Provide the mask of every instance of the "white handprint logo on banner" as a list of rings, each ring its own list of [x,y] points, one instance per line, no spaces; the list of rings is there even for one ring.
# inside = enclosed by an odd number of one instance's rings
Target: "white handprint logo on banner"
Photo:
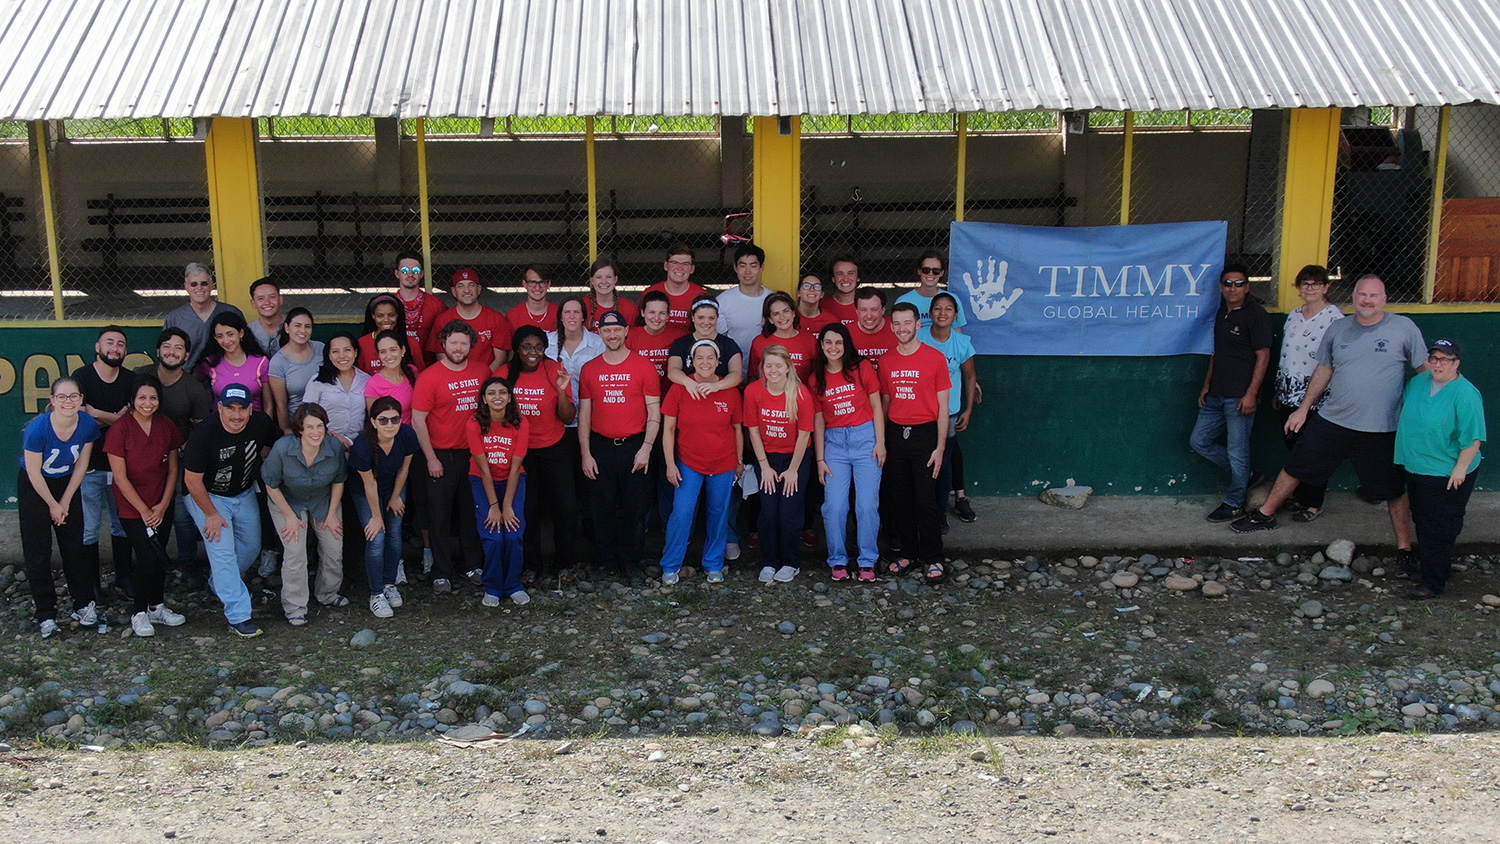
[[[987,275],[983,260],[975,260],[976,270],[974,274],[963,272],[963,279],[970,292],[969,297],[972,311],[978,320],[992,320],[1004,316],[1025,290],[1016,286],[1007,294],[1008,261],[996,261],[995,256],[990,256]],[[980,276],[982,280],[976,280],[976,276]]]

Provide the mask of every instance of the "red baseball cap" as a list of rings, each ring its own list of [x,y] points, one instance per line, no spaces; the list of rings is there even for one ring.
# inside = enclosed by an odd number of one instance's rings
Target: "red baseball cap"
[[[462,281],[471,281],[476,283],[480,283],[480,277],[476,270],[469,268],[464,268],[455,272],[452,278],[452,283],[456,284]]]

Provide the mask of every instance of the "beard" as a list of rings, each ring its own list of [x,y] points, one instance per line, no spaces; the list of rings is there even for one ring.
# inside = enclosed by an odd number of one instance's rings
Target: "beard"
[[[99,361],[104,363],[111,368],[121,368],[125,356],[113,357],[108,356],[101,352],[97,352],[96,356]]]
[[[175,363],[169,363],[163,360],[159,360],[158,365],[163,369],[170,372],[182,369],[186,362],[185,360],[179,361]]]

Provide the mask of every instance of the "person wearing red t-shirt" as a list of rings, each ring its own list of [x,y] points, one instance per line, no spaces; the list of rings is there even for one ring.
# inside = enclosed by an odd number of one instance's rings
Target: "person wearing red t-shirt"
[[[511,308],[505,315],[512,329],[518,328],[523,325],[534,325],[549,331],[556,329],[558,318],[558,306],[547,299],[554,278],[550,269],[541,265],[532,265],[525,269],[522,283],[526,295],[522,302]]]
[[[582,472],[591,482],[589,492],[599,566],[636,585],[644,582],[641,565],[645,505],[650,492],[646,473],[652,449],[660,431],[660,379],[653,365],[624,346],[628,328],[622,315],[615,310],[602,315],[600,333],[607,351],[586,363],[580,375],[579,430]],[[615,514],[624,510],[624,534],[621,538]]]
[[[525,462],[531,488],[525,502],[524,562],[522,584],[533,582],[536,577],[561,577],[563,584],[571,584],[576,556],[577,513],[575,475],[578,470],[575,457],[576,429],[567,428],[577,419],[570,374],[560,363],[547,357],[547,336],[539,327],[526,325],[517,329],[513,337],[514,356],[503,370],[522,416],[527,420],[530,432]],[[550,566],[543,563],[541,549],[541,520],[551,519],[556,557]]]
[[[629,349],[651,362],[661,376],[661,389],[664,397],[672,384],[668,377],[668,361],[673,343],[688,333],[669,324],[670,303],[666,293],[658,290],[644,294],[642,298],[640,324],[631,326],[625,343]],[[651,487],[656,490],[655,502],[656,510],[655,514],[664,532],[669,523],[675,491],[666,474],[666,463],[660,438],[653,452],[648,473]],[[650,522],[651,513],[646,515]]]
[[[925,576],[930,583],[944,578],[941,520],[935,482],[940,472],[948,431],[950,376],[946,357],[936,349],[922,343],[918,337],[920,318],[917,307],[910,303],[898,303],[893,309],[890,322],[899,344],[882,359],[879,371],[882,393],[887,404],[886,441],[888,452],[883,479],[884,519],[891,525],[905,555],[890,566],[891,574],[901,575],[914,564],[910,556],[915,555],[925,567]]]
[[[410,349],[419,356],[423,354],[430,338],[436,332],[435,319],[447,309],[441,298],[424,290],[424,264],[421,254],[413,251],[402,251],[397,256],[397,265],[394,273],[398,283],[397,296],[404,312],[404,321]],[[418,359],[415,355],[412,359],[413,365],[420,369],[432,361],[431,357]],[[361,360],[369,360],[362,356]]]
[[[434,322],[434,330],[438,332],[451,321],[462,319],[474,329],[478,339],[470,353],[470,359],[491,369],[501,366],[509,359],[512,328],[503,313],[479,303],[483,290],[478,273],[472,269],[461,269],[454,273],[451,290],[458,303],[440,315]],[[435,337],[429,340],[428,351],[435,354],[442,351]]]
[[[885,314],[886,299],[883,290],[867,287],[860,289],[857,300],[857,321],[848,327],[854,346],[866,360],[871,361],[878,373],[881,357],[897,346],[898,341]]]
[[[630,326],[635,326],[639,323],[640,309],[631,300],[619,294],[617,287],[619,276],[618,266],[613,260],[606,258],[599,258],[589,268],[588,286],[590,291],[584,298],[587,309],[587,330],[598,333],[600,317],[609,310],[619,310]]]
[[[462,570],[475,585],[482,584],[482,557],[474,515],[474,504],[465,471],[470,457],[465,427],[479,405],[479,387],[491,375],[488,366],[469,360],[469,350],[477,338],[474,329],[465,320],[451,320],[438,334],[443,356],[419,375],[413,393],[413,423],[426,465],[426,472],[420,472],[429,516],[427,523],[429,546],[433,554],[432,583],[435,594],[451,593],[454,574]],[[461,560],[453,559],[452,538],[458,539]]]
[[[766,348],[772,345],[782,345],[790,352],[799,380],[804,383],[811,374],[817,345],[816,337],[801,331],[800,317],[790,296],[777,290],[766,297],[763,307],[763,324],[760,334],[752,341],[749,354],[748,379],[760,378],[760,360]]]
[[[492,375],[481,385],[479,407],[465,425],[466,442],[471,455],[468,478],[474,505],[474,515],[483,552],[482,582],[485,592],[482,603],[486,607],[498,607],[502,597],[508,596],[516,604],[527,604],[531,601],[520,580],[523,564],[523,537],[525,529],[526,473],[524,465],[530,435],[528,421],[522,414],[505,379]]]
[[[658,290],[667,295],[669,302],[669,324],[685,331],[691,327],[690,312],[692,304],[707,293],[706,288],[690,281],[695,268],[694,250],[679,242],[670,247],[664,266],[667,278],[646,288],[642,296]]]
[[[412,346],[411,334],[405,321],[405,313],[400,299],[392,294],[379,294],[371,299],[367,305],[362,336],[358,339],[356,366],[363,371],[372,375],[376,374],[383,365],[377,346],[377,335],[383,331],[399,331],[405,352],[402,358],[412,366],[413,372],[420,372],[426,365],[426,360],[417,347]]]
[[[742,399],[737,390],[724,390],[699,399],[681,384],[673,384],[663,403],[663,450],[667,460],[666,477],[676,489],[662,560],[662,584],[676,584],[686,552],[701,492],[707,496],[706,535],[701,564],[710,582],[722,582],[732,493],[743,470],[739,457],[743,450]],[[713,340],[697,340],[691,348],[694,381],[710,383],[718,380],[719,348]]]
[[[858,321],[856,293],[860,286],[860,272],[858,264],[852,257],[845,255],[836,257],[831,263],[830,271],[834,286],[831,295],[825,295],[820,308],[832,319],[837,319],[848,327]]]
[[[762,500],[758,525],[763,565],[759,578],[763,583],[791,581],[800,570],[800,534],[805,523],[805,496],[810,477],[809,464],[805,457],[814,427],[815,409],[809,391],[800,384],[790,354],[784,346],[772,345],[765,350],[762,366],[762,379],[751,384],[745,391],[745,422],[756,458]]]
[[[799,318],[799,326],[801,330],[815,337],[819,335],[823,327],[836,321],[821,308],[824,297],[824,284],[821,278],[815,274],[807,274],[799,283],[797,303],[797,310]]]
[[[826,486],[822,511],[831,577],[837,581],[849,578],[846,534],[851,482],[853,487],[857,531],[859,580],[873,582],[879,555],[878,540],[881,473],[886,457],[884,413],[879,379],[872,364],[861,355],[853,343],[848,328],[839,323],[831,323],[821,331],[813,378],[809,382],[816,410],[814,440],[818,479]]]
[[[153,376],[138,376],[129,406],[107,430],[103,449],[108,458],[113,480],[113,492],[121,522],[134,551],[132,592],[134,605],[131,626],[137,636],[154,636],[154,625],[180,626],[186,619],[164,604],[165,571],[163,564],[166,555],[153,535],[169,522],[176,485],[179,451],[186,439],[172,420],[157,415],[161,402],[162,383]]]

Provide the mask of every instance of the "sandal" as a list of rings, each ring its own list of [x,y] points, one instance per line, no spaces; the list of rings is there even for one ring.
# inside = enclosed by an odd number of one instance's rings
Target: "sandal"
[[[942,563],[935,562],[928,565],[925,572],[925,578],[928,583],[936,583],[942,581],[946,575],[945,569]]]
[[[323,604],[329,608],[344,608],[350,606],[350,601],[347,597],[340,595],[336,595],[331,599]]]
[[[1321,509],[1317,508],[1307,508],[1294,513],[1291,518],[1292,521],[1298,523],[1307,523],[1316,520],[1321,514]]]
[[[536,574],[534,570],[527,569],[522,572],[520,576],[520,582],[525,585],[531,585],[535,583],[536,579]]]
[[[891,562],[888,566],[888,573],[894,576],[900,576],[905,574],[914,564],[913,560],[906,558],[901,558]]]

